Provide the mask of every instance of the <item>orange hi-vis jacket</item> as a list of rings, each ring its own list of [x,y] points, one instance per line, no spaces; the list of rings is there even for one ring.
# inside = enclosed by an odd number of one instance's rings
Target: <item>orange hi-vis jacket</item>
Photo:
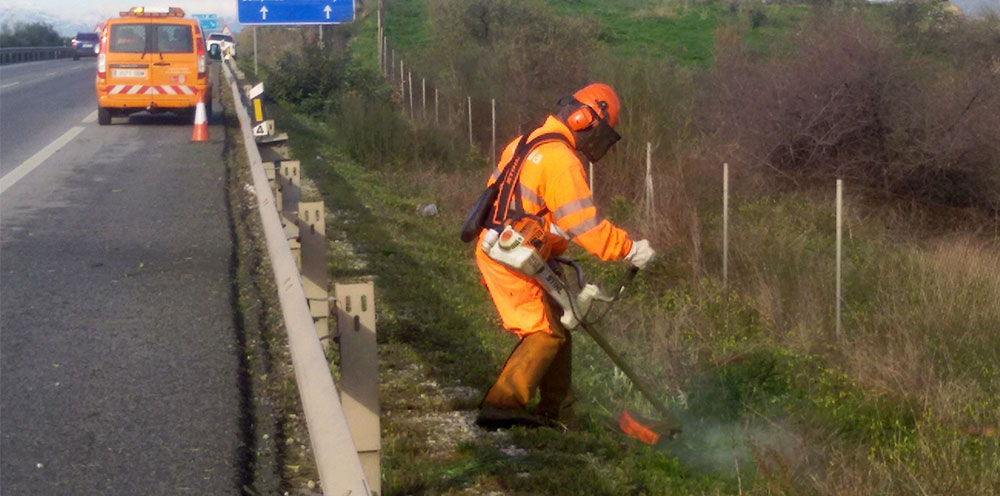
[[[536,215],[542,212],[563,242],[554,244],[553,255],[561,254],[568,246],[565,240],[570,240],[604,261],[624,258],[632,248],[632,241],[625,231],[598,216],[581,162],[570,145],[559,140],[545,142],[535,147],[525,158],[518,185],[524,213]],[[490,258],[477,243],[476,254],[477,264],[505,327],[521,337],[538,332],[550,332],[550,323],[543,300],[544,290],[534,279],[508,268]],[[571,131],[555,117],[549,116],[545,123],[529,135],[529,140],[547,133],[558,133],[566,137],[570,144],[576,144]],[[511,160],[520,137],[505,147],[497,166],[487,185],[492,184],[501,174],[505,165]]]

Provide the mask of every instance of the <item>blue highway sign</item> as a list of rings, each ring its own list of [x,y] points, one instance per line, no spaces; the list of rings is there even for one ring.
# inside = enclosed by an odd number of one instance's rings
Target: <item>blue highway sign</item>
[[[217,18],[217,14],[192,14],[192,17],[198,20],[202,28],[202,30],[207,32],[216,30],[218,27]]]
[[[354,0],[238,0],[238,19],[241,24],[325,24],[351,22],[354,16]]]

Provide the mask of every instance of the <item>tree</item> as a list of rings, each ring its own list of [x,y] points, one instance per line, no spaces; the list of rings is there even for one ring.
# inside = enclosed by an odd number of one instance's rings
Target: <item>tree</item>
[[[53,26],[42,22],[35,22],[30,24],[22,23],[16,23],[12,29],[9,25],[3,25],[0,29],[0,47],[27,47],[60,46],[65,43],[55,30]]]

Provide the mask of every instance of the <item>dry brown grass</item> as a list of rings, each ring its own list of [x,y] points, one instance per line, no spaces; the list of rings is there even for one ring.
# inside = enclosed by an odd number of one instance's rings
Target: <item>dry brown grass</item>
[[[903,274],[893,274],[893,268],[885,267],[886,276],[892,278],[879,293],[873,295],[875,309],[859,321],[857,336],[844,351],[847,370],[874,391],[919,398],[923,404],[941,418],[952,418],[997,390],[983,391],[985,384],[975,385],[977,372],[963,367],[964,350],[995,346],[1000,340],[1000,255],[995,248],[966,237],[936,241],[928,250],[912,248],[912,265],[902,268]]]

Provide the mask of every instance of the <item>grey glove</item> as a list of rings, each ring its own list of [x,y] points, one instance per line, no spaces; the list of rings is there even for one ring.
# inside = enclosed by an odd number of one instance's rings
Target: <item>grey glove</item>
[[[644,240],[634,241],[630,252],[626,255],[625,260],[629,263],[640,269],[642,269],[651,262],[655,256],[656,252],[652,249],[648,240],[642,239]]]

